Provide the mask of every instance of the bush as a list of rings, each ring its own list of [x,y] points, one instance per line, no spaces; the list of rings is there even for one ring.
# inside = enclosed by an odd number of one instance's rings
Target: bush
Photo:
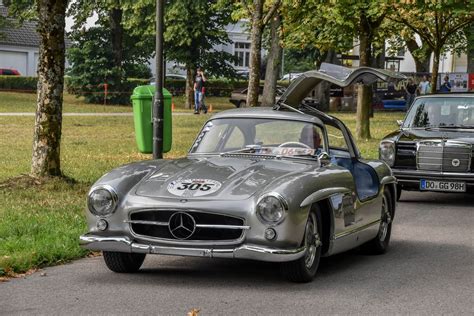
[[[100,104],[104,104],[105,88],[103,83],[96,85],[82,85],[82,81],[72,77],[67,77],[65,81],[66,91],[77,96],[83,96],[86,103]],[[148,79],[140,79],[130,78],[123,82],[118,87],[112,83],[108,82],[107,92],[108,90],[106,104],[130,104],[130,98],[134,88],[137,86],[150,84]]]
[[[219,79],[209,79],[206,84],[206,96],[230,96],[232,91],[240,88],[244,88],[248,86],[248,81],[241,80]],[[185,94],[185,80],[171,80],[167,79],[164,86],[174,95],[181,95]]]
[[[0,76],[0,90],[12,90],[22,92],[36,92],[37,88],[37,77],[15,76]]]

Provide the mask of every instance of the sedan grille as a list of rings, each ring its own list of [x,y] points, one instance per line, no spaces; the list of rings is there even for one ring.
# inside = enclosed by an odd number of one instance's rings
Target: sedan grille
[[[173,240],[213,241],[226,241],[239,239],[243,233],[249,226],[244,226],[244,220],[240,218],[225,215],[209,213],[197,211],[165,210],[145,210],[132,213],[128,222],[131,226],[132,231],[138,235],[154,238]]]
[[[469,172],[471,168],[472,149],[472,145],[462,142],[446,140],[431,140],[427,141],[421,141],[418,143],[417,154],[417,169],[422,170],[428,170],[444,172]]]

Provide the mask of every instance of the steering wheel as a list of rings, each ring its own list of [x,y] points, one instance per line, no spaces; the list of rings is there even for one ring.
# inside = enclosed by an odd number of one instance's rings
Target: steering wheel
[[[292,147],[287,145],[297,145],[299,147],[303,147],[309,149],[311,149],[311,147],[306,144],[300,142],[296,142],[296,141],[293,142],[289,141],[291,142],[286,142],[279,145],[278,147]]]

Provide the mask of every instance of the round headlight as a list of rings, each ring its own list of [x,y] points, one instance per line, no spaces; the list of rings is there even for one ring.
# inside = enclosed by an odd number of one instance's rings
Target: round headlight
[[[265,223],[276,224],[282,221],[284,217],[287,207],[286,201],[279,195],[275,194],[271,194],[265,196],[261,198],[257,204],[257,213],[260,219]]]
[[[395,161],[395,145],[393,141],[387,141],[387,140],[381,142],[379,148],[379,155],[380,159],[386,162],[389,166],[393,166]]]
[[[107,216],[111,214],[115,211],[117,204],[118,197],[115,191],[112,187],[108,186],[101,186],[94,189],[90,191],[88,198],[88,207],[91,213],[97,216]]]

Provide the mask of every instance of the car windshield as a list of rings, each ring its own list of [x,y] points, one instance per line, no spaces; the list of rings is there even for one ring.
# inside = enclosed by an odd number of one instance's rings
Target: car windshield
[[[474,98],[470,97],[428,97],[426,98],[420,98],[414,103],[406,117],[403,127],[408,128],[448,128],[453,127],[474,128]]]
[[[218,154],[222,153],[237,154],[272,155],[291,156],[300,157],[317,155],[324,147],[324,139],[322,131],[320,127],[311,123],[298,121],[267,119],[243,118],[235,118],[227,119],[215,119],[207,122],[199,135],[189,153],[204,154]]]

